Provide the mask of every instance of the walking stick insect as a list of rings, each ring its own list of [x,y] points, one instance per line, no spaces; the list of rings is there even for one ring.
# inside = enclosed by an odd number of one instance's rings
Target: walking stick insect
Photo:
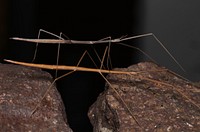
[[[98,69],[82,67],[79,67],[80,62],[87,52],[84,52],[84,53],[78,63],[77,66],[71,66],[57,65],[37,64],[30,63],[20,62],[9,60],[5,60],[5,61],[16,64],[33,67],[41,68],[46,69],[65,70],[69,70],[71,71],[61,76],[56,78],[52,83],[43,96],[40,102],[42,101],[54,83],[58,80],[76,71],[96,72],[100,74],[107,83],[114,91],[119,97],[124,106],[127,111],[131,116],[138,126],[139,125],[142,129],[142,127],[135,117],[133,113],[126,103],[123,99],[118,92],[106,78],[103,74],[103,73],[118,74],[126,74],[131,76],[132,75],[138,75],[137,79],[141,79],[153,82],[158,83],[162,85],[166,85],[172,87],[174,87],[169,84],[164,83],[157,80],[154,80],[149,78],[141,77],[139,76],[140,72],[129,72],[112,70],[108,70],[102,69],[102,68],[106,53],[108,52],[109,55],[109,47],[107,47],[104,53],[103,57],[101,61],[101,67]],[[153,36],[155,39],[164,49],[179,66],[183,69],[179,63],[176,60],[165,47],[157,38],[154,34],[151,33],[147,34],[146,34],[129,37],[113,39],[106,39],[95,41],[86,41],[72,40],[68,40],[62,39],[59,35],[58,38],[60,39],[33,39],[19,38],[15,37],[11,39],[22,41],[32,42],[39,43],[60,44],[85,44],[92,45],[96,44],[109,43],[109,44],[113,43],[118,44],[124,41],[142,37]],[[178,92],[180,93],[186,98],[190,101],[195,105],[195,103],[182,93],[179,90]],[[32,115],[33,115],[35,111],[36,111],[40,104],[39,102],[38,104],[32,112],[31,116]],[[132,46],[126,45],[124,45],[130,47]],[[36,55],[35,53],[34,57],[35,59],[35,55]]]

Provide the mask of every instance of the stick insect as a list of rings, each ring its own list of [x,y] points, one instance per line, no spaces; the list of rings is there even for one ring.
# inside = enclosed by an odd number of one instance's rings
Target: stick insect
[[[55,78],[51,85],[44,94],[40,102],[44,99],[47,94],[54,83],[58,80],[76,71],[80,71],[93,72],[99,73],[105,81],[114,91],[119,97],[124,106],[135,122],[142,129],[143,129],[141,125],[136,118],[133,113],[124,100],[120,95],[118,92],[106,78],[103,74],[104,73],[115,74],[119,74],[134,75],[138,75],[138,79],[140,79],[157,83],[163,85],[169,86],[173,88],[173,86],[172,85],[148,78],[144,77],[140,77],[139,74],[142,72],[128,72],[124,71],[110,70],[102,69],[106,54],[107,52],[109,55],[109,47],[106,47],[104,54],[101,61],[101,67],[96,69],[94,68],[80,67],[79,65],[82,59],[87,53],[88,52],[84,52],[77,65],[75,66],[56,65],[38,64],[28,63],[15,61],[11,60],[6,60],[5,58],[5,61],[16,64],[27,66],[40,68],[44,69],[59,70],[67,70],[71,71],[59,77]],[[83,44],[92,45],[96,44],[109,43],[109,44],[113,43],[117,44],[122,42],[125,41],[138,38],[150,36],[153,36],[155,39],[164,49],[177,64],[181,69],[183,69],[181,65],[178,62],[170,53],[166,48],[160,41],[153,33],[149,33],[147,34],[139,35],[135,36],[122,38],[112,39],[106,39],[95,41],[86,41],[72,40],[68,40],[62,39],[59,35],[58,38],[60,39],[33,39],[19,38],[15,37],[11,39],[22,41],[33,42],[38,44],[39,43],[59,44]],[[182,95],[193,104],[199,108],[200,108],[198,105],[197,105],[183,93],[182,92],[177,90]],[[31,114],[32,116],[34,113],[40,105],[40,103],[38,103],[38,104],[33,110]],[[128,45],[124,45],[128,47],[130,46]]]

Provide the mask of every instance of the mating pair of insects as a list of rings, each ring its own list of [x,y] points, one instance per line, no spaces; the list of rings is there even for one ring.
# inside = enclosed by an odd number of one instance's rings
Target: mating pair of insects
[[[37,64],[21,62],[10,60],[4,60],[11,63],[32,67],[36,67],[39,68],[57,70],[66,70],[71,71],[61,76],[55,78],[51,85],[44,94],[40,102],[44,99],[54,83],[58,80],[76,71],[95,72],[100,74],[105,81],[114,91],[119,97],[125,108],[130,115],[136,123],[140,126],[140,124],[135,117],[133,113],[124,100],[120,95],[118,92],[106,78],[102,73],[119,74],[133,75],[137,75],[141,73],[139,72],[135,72],[121,71],[105,69],[103,65],[107,53],[107,60],[109,60],[110,46],[110,44],[120,44],[131,48],[135,48],[136,47],[122,43],[122,42],[138,38],[152,36],[169,55],[177,64],[182,69],[183,69],[176,59],[174,58],[166,48],[160,41],[153,33],[144,34],[130,37],[123,37],[115,39],[111,39],[110,37],[96,41],[85,41],[66,39],[62,38],[61,35],[59,36],[47,31],[41,29],[39,32],[38,37],[37,39],[18,38],[16,37],[12,38],[12,39],[21,41],[32,42],[36,43],[36,49],[35,51],[33,61],[36,57],[38,44],[40,43],[57,44],[58,44],[57,65]],[[94,68],[80,67],[79,65],[85,55],[88,54],[92,61],[94,62],[91,57],[87,51],[84,52],[76,66],[72,66],[58,65],[59,53],[61,43],[62,44],[85,44],[90,45],[101,44],[103,43],[108,43],[109,46],[106,47],[103,55],[102,59],[96,54],[101,64],[100,68]],[[57,39],[41,39],[39,38],[40,34],[41,31],[57,37]],[[32,115],[33,115],[40,105],[40,103],[32,110]],[[155,80],[153,80],[146,78],[139,78],[150,81],[155,82]],[[146,53],[141,50],[137,48],[135,49],[137,49],[144,54],[148,56]]]

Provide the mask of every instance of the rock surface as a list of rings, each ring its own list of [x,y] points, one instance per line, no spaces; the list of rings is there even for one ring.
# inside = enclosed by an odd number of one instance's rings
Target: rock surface
[[[48,93],[42,101],[39,106],[31,117],[31,114],[40,101],[46,91],[52,83],[52,79],[49,74],[38,69],[19,66],[7,64],[0,64],[0,131],[3,132],[25,132],[23,131],[30,132],[53,132],[51,131],[60,132],[70,132],[72,131],[67,124],[66,115],[65,116],[64,106],[60,96],[55,86],[53,85]]]
[[[91,122],[94,127],[94,132],[141,132],[145,131],[150,132],[189,132],[191,131],[196,132],[200,132],[200,88],[194,84],[186,80],[166,69],[158,66],[152,63],[144,62],[146,63],[140,63],[136,65],[131,66],[125,69],[116,69],[119,70],[137,72],[134,74],[129,75],[115,74],[110,74],[106,77],[111,84],[107,83],[105,91],[100,95],[95,103],[91,106],[88,114]]]

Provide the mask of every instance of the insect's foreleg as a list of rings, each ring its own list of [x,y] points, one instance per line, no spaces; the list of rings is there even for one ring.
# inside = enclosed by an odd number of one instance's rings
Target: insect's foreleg
[[[167,53],[179,67],[185,72],[184,68],[181,66],[181,65],[169,51],[159,39],[152,33],[152,35],[156,41],[160,44],[161,48],[162,46],[163,48]]]
[[[155,37],[157,36],[152,33],[148,33],[146,34],[138,35],[130,37],[128,37],[121,39],[117,39],[114,41],[119,42],[120,42],[129,40],[137,38],[145,37],[152,36],[159,44],[166,52],[173,60],[183,71],[185,71],[183,67],[181,65],[169,51],[164,45],[157,37]]]
[[[141,49],[134,46],[130,45],[120,42],[121,43],[115,43],[129,48],[130,48],[134,49],[140,52],[141,53],[153,62],[156,63],[156,62],[150,55],[146,53],[142,50]]]
[[[53,36],[59,39],[64,40],[61,36],[62,35],[59,36],[55,34],[50,32],[43,29],[39,29],[37,39],[39,39],[41,34],[41,32],[43,32]],[[37,55],[38,47],[39,43],[37,41],[36,44],[34,55],[32,61],[33,63],[35,60]]]

